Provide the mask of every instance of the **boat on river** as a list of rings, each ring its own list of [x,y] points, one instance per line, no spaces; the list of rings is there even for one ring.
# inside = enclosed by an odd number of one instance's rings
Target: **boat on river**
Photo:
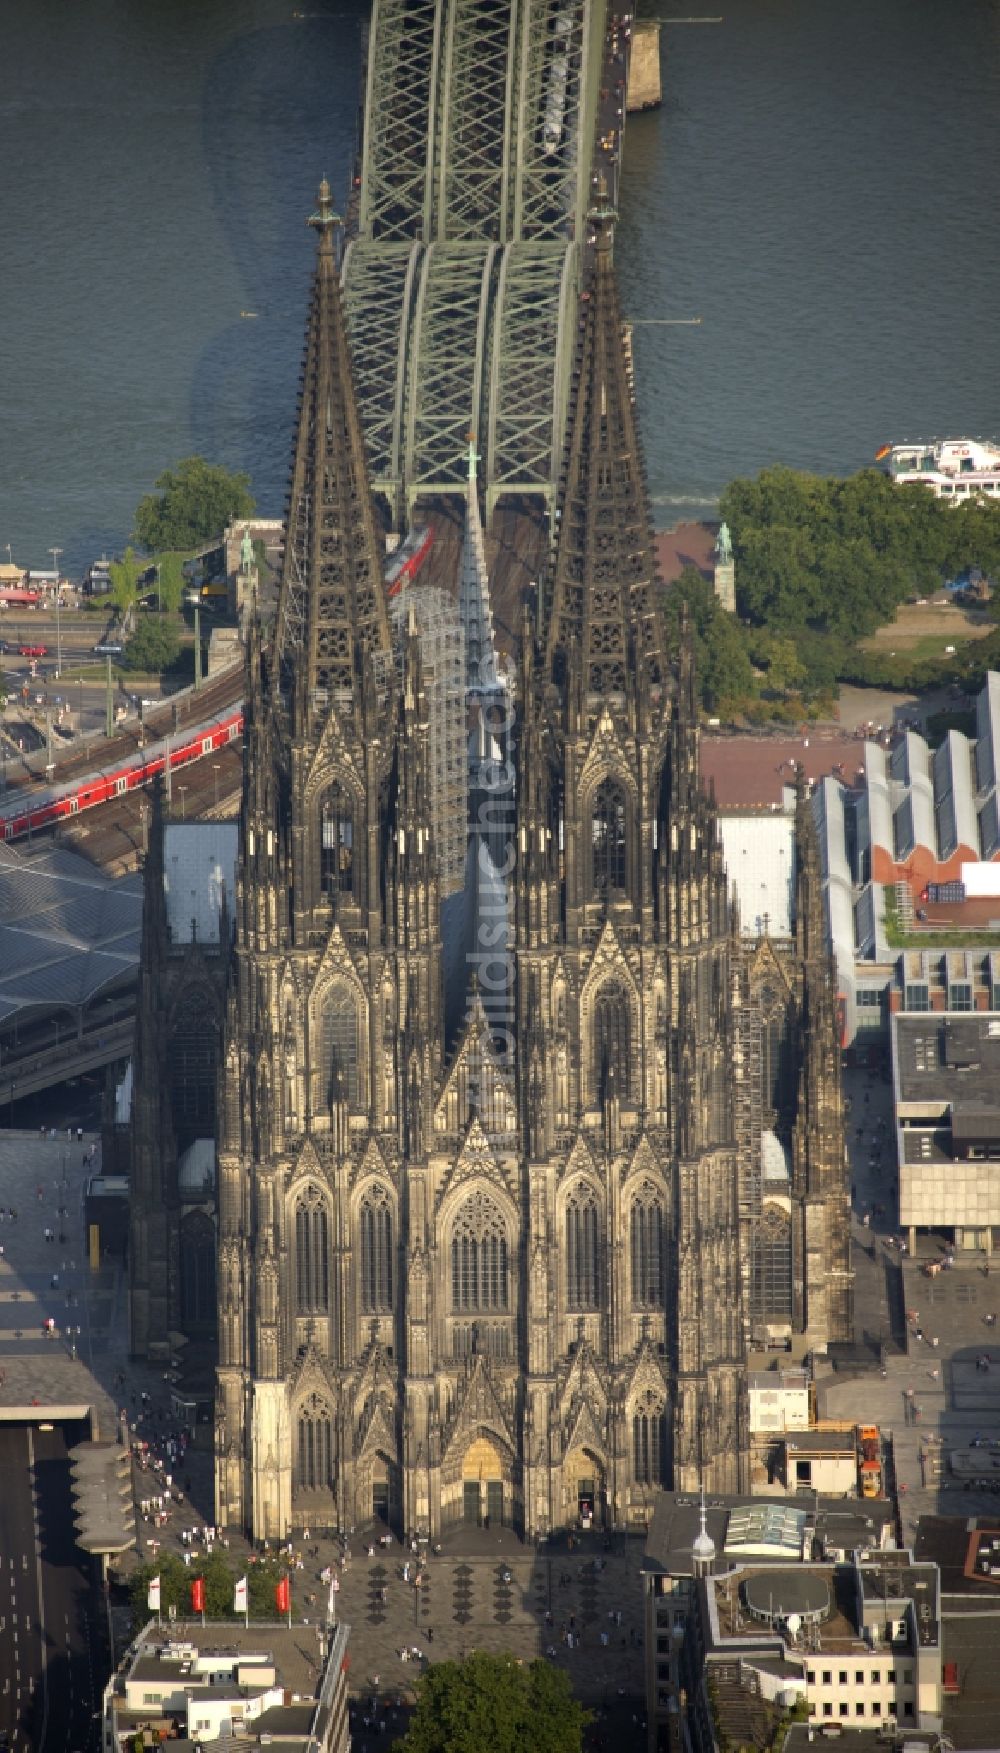
[[[992,442],[964,438],[882,445],[876,453],[875,461],[883,466],[894,481],[904,484],[915,482],[929,487],[938,496],[954,500],[982,495],[1000,496],[1000,446]]]

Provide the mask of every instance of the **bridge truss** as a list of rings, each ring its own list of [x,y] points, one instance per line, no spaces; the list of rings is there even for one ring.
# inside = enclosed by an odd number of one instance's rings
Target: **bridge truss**
[[[462,489],[470,430],[482,437],[488,511],[507,493],[553,499],[564,437],[575,329],[572,317],[579,286],[580,248],[588,205],[604,42],[606,0],[374,0],[368,64],[358,233],[344,256],[344,291],[356,378],[374,488],[385,497],[397,526],[419,498]]]

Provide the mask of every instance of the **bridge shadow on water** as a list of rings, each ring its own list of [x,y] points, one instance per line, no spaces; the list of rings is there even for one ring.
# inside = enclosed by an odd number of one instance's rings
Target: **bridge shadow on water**
[[[338,0],[337,6],[310,4],[301,16],[237,37],[219,53],[209,71],[201,101],[201,131],[215,214],[231,248],[240,287],[240,308],[202,350],[191,384],[190,420],[194,450],[218,463],[249,471],[262,511],[278,516],[289,464],[313,250],[305,225],[322,175],[328,176],[337,202],[345,202],[353,165],[359,104],[362,24],[371,12],[366,0]],[[303,130],[321,117],[320,131],[303,142]]]

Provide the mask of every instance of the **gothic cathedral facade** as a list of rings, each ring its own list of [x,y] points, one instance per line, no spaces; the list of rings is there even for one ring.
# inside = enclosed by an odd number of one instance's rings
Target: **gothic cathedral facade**
[[[668,652],[611,253],[612,215],[595,212],[553,566],[524,615],[513,707],[497,736],[515,807],[506,845],[471,822],[472,930],[498,977],[470,982],[457,1027],[446,1027],[446,958],[431,819],[428,709],[419,641],[412,627],[395,659],[340,296],[333,218],[324,184],[278,608],[272,627],[248,627],[244,791],[216,1125],[218,1334],[216,1417],[217,1521],[270,1539],[304,1526],[360,1527],[375,1517],[433,1540],[459,1519],[511,1523],[528,1539],[583,1522],[641,1523],[658,1486],[732,1492],[747,1483],[747,1345],[766,1327],[809,1334],[819,1346],[852,1333],[846,1188],[835,1019],[808,800],[800,797],[799,926],[787,952],[743,938],[730,898],[713,805],[700,786],[691,634]],[[765,1225],[765,1140],[776,1140],[788,1172]]]

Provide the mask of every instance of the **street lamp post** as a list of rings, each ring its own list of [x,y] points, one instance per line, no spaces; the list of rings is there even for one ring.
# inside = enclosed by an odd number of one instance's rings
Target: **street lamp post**
[[[57,676],[61,675],[62,666],[61,657],[60,589],[58,561],[63,551],[60,547],[54,546],[49,549],[53,559],[54,569],[56,574],[55,585],[56,628],[57,644]]]
[[[181,816],[182,822],[185,818],[185,794],[187,787],[184,785],[179,785],[178,788],[180,794],[181,804]]]
[[[193,608],[194,614],[195,643],[194,652],[194,686],[197,691],[201,685],[201,654],[200,631],[200,610],[201,600],[198,592],[194,590],[188,593],[188,601]]]
[[[219,778],[220,764],[213,762],[214,786],[214,806],[216,811],[218,810],[219,800]]]

